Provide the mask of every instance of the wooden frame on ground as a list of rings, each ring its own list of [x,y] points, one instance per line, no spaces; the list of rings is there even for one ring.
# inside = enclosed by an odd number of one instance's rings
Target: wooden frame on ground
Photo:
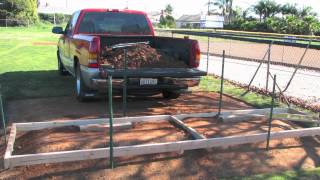
[[[172,152],[181,152],[185,150],[200,149],[206,149],[214,147],[224,147],[249,143],[254,143],[266,141],[267,137],[267,133],[262,133],[249,135],[233,136],[214,138],[207,138],[190,127],[183,123],[183,119],[193,117],[213,117],[218,113],[197,113],[193,114],[185,114],[172,116],[168,115],[149,116],[135,117],[115,118],[114,121],[115,124],[119,123],[154,121],[159,121],[164,120],[169,121],[173,121],[176,125],[192,135],[195,140],[187,140],[183,141],[162,143],[115,147],[114,148],[114,157],[130,156]],[[53,163],[96,159],[109,157],[109,148],[103,148],[80,150],[66,151],[46,153],[19,155],[13,155],[16,133],[20,131],[28,131],[67,126],[78,126],[96,124],[104,124],[108,123],[108,119],[88,119],[84,120],[72,120],[45,122],[20,123],[12,124],[11,131],[4,159],[4,168],[12,168],[18,166],[39,164],[48,163]],[[229,118],[233,121],[238,121],[249,120],[253,117],[259,117],[262,115],[267,115],[271,109],[252,109],[248,110],[238,110],[221,112],[227,123]],[[270,139],[277,139],[309,136],[320,135],[320,127],[314,128],[290,130],[270,133]],[[281,114],[290,112],[290,109],[284,108],[279,108],[274,110],[274,113]]]

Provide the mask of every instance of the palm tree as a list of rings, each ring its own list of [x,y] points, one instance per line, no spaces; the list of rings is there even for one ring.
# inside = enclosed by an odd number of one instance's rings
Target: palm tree
[[[257,4],[253,6],[253,9],[255,13],[259,15],[260,19],[260,23],[263,17],[264,21],[265,20],[269,17],[273,17],[275,15],[280,12],[280,5],[275,2],[276,1],[270,0],[259,0]]]
[[[254,12],[259,15],[259,19],[260,23],[262,21],[262,17],[265,13],[265,8],[266,10],[265,3],[265,2],[261,0],[259,1],[258,2],[255,6],[254,4],[253,8]]]
[[[305,7],[300,11],[298,12],[298,16],[302,17],[311,16],[317,16],[317,13],[313,12],[313,11],[312,7],[307,6],[309,7]]]
[[[291,4],[287,3],[281,7],[281,11],[282,15],[291,15],[289,14],[294,15],[298,15],[298,13],[297,4]]]

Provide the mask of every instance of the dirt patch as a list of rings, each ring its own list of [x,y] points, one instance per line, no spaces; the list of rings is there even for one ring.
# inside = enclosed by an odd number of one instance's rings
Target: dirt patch
[[[36,99],[24,100],[17,100],[8,102],[7,114],[9,123],[18,122],[32,122],[57,120],[80,119],[99,118],[107,116],[107,102],[103,99],[86,103],[79,103],[75,97],[57,97],[53,98]],[[191,94],[182,94],[178,99],[165,99],[160,96],[146,97],[128,97],[128,116],[156,115],[167,114],[173,114],[210,112],[217,111],[219,99],[219,94],[215,93],[201,92],[195,92]],[[252,107],[245,103],[230,97],[224,96],[223,110],[228,110],[247,109]],[[122,116],[122,97],[114,97],[114,108],[115,116]]]
[[[55,42],[42,42],[38,41],[40,42],[33,42],[32,45],[35,46],[53,46],[58,44]]]
[[[250,120],[238,122],[218,122],[218,120],[214,118],[188,118],[184,120],[184,123],[193,128],[200,133],[204,135],[208,138],[221,137],[231,136],[244,135],[252,134],[263,133],[267,132],[268,128],[268,120],[265,118],[255,118]],[[285,122],[277,120],[272,120],[272,132],[287,130],[296,129],[301,127],[289,122]]]
[[[134,69],[141,68],[186,68],[188,67],[186,63],[179,59],[179,55],[176,54],[172,55],[161,50],[153,48],[151,46],[144,44],[138,44],[140,45],[132,46],[127,48],[127,62],[128,68]],[[113,50],[107,48],[103,51],[102,55],[104,58],[101,63],[106,64],[113,66],[117,69],[124,68],[124,50],[121,48]]]
[[[79,127],[74,126],[64,127],[54,128],[18,133],[17,136],[14,148],[14,155],[25,154],[53,152],[88,149],[109,147],[109,137],[107,131],[99,131],[95,132],[85,131],[80,131]],[[145,122],[135,123],[132,128],[114,132],[114,146],[123,146],[167,142],[174,142],[188,139],[188,135],[181,130],[176,128],[167,121],[160,121],[156,122]]]
[[[248,144],[225,149],[213,148],[210,152],[203,150],[198,150],[186,151],[182,156],[175,153],[169,153],[152,155],[117,158],[116,163],[117,168],[112,170],[108,168],[109,159],[103,159],[73,162],[18,167],[8,170],[0,172],[0,179],[217,179],[221,177],[247,176],[253,174],[273,172],[281,172],[287,170],[307,168],[312,168],[320,166],[320,137],[309,137],[307,138],[295,138],[271,141],[271,147],[270,151],[265,151],[265,143]],[[64,119],[106,117],[106,102],[102,101],[86,103],[78,103],[74,97],[61,97],[56,98],[25,100],[13,101],[9,102],[8,111],[9,122],[44,121]],[[213,93],[197,92],[199,93],[186,94],[175,100],[166,100],[159,97],[145,98],[130,98],[129,103],[129,116],[160,114],[171,114],[205,112],[217,111],[218,100],[218,94]],[[248,128],[262,129],[263,132],[265,126],[259,127],[258,119],[256,124],[248,125],[242,124],[229,126],[230,131],[222,130],[213,130],[207,129],[207,135],[220,133],[222,135],[243,134],[247,131],[254,132]],[[144,142],[163,140],[158,138],[162,135],[169,137],[170,131],[165,129],[161,130],[152,130],[160,127],[154,126],[149,126],[151,129],[147,131],[137,131],[140,140]],[[224,110],[245,109],[252,108],[244,103],[228,97],[224,97]],[[121,99],[116,98],[114,108],[118,117],[121,113]],[[274,121],[274,127],[279,126],[280,129],[296,128],[296,127],[278,123]],[[182,132],[175,129],[175,137],[183,137]],[[153,132],[159,132],[156,136],[158,140],[152,140]],[[35,139],[30,139],[24,143],[31,142],[36,144]],[[1,144],[1,152],[4,153],[5,145]],[[199,123],[206,123],[205,119],[198,119]],[[88,146],[92,141],[87,141],[83,146]],[[210,127],[218,126],[223,128],[220,124],[215,124]],[[107,134],[102,134],[99,138],[105,137]],[[127,136],[127,138],[138,138],[136,137]],[[64,141],[68,141],[68,137]]]

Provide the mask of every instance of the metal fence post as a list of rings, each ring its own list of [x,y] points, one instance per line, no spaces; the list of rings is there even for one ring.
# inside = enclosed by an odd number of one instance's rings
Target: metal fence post
[[[268,128],[267,141],[266,150],[269,150],[269,146],[270,136],[272,123],[273,113],[275,99],[276,93],[275,95],[276,81],[276,75],[274,75],[273,82],[273,88],[272,95],[271,106],[269,118],[268,124]]]
[[[6,18],[5,21],[5,25],[7,29],[8,24],[8,20]]]
[[[263,63],[263,61],[269,52],[270,48],[270,46],[267,51],[265,53],[262,59],[262,60],[259,65],[255,72],[248,85],[248,90],[250,90],[250,87],[254,80],[261,67]]]
[[[223,91],[224,85],[224,74],[225,58],[225,50],[223,50],[222,59],[222,64],[221,77],[220,92],[219,103],[219,107],[217,117],[220,117],[221,114],[222,104]]]
[[[207,71],[205,72],[209,73],[209,58],[210,44],[210,38],[208,35],[207,49]]]
[[[266,83],[266,91],[268,91],[269,79],[270,68],[271,54],[271,47],[272,41],[269,45],[268,57],[267,68]]]
[[[4,131],[5,143],[6,145],[7,139],[6,124],[6,123],[4,111],[4,108],[2,99],[2,95],[0,92],[0,100],[1,114],[3,127]]]
[[[109,120],[109,154],[110,152],[109,157],[111,170],[112,169],[114,168],[113,149],[113,107],[112,90],[112,76],[108,76],[108,102]]]
[[[283,91],[284,92],[288,89],[292,81],[301,65],[304,59],[306,54],[308,51],[311,44],[312,40],[310,40],[307,46],[306,47],[306,48],[297,65],[296,66],[294,71],[291,77],[290,78],[290,79],[287,84]]]
[[[124,52],[124,72],[123,87],[123,116],[125,117],[127,113],[127,50],[125,47]]]

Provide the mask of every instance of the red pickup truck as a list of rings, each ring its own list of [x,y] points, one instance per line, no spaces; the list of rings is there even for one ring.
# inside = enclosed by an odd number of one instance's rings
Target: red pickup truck
[[[142,79],[137,76],[133,78],[128,77],[128,93],[151,94],[158,93],[162,93],[165,98],[174,98],[178,97],[181,91],[198,84],[200,77],[206,75],[206,73],[197,69],[200,59],[200,49],[197,41],[186,38],[181,38],[159,37],[155,36],[154,30],[150,21],[144,12],[129,10],[103,9],[86,9],[75,12],[72,16],[65,29],[61,27],[53,27],[52,32],[56,34],[61,34],[58,44],[57,56],[59,73],[62,75],[72,74],[76,79],[75,86],[76,94],[78,100],[83,101],[96,95],[97,93],[106,91],[106,72],[100,61],[102,50],[106,47],[112,47],[118,44],[144,42],[148,42],[151,47],[165,51],[166,53],[173,54],[185,63],[188,68],[184,68],[172,69],[168,68],[156,69],[150,71],[158,71],[160,76],[147,79],[141,85]],[[114,85],[115,92],[121,91],[123,79],[121,75],[115,78]]]

